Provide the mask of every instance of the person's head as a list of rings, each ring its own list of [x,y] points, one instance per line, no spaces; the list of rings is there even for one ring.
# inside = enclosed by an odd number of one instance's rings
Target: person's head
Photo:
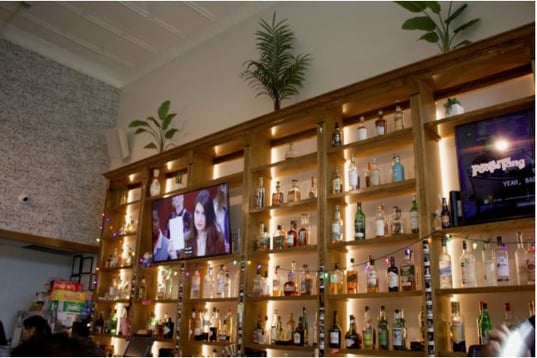
[[[206,190],[201,190],[198,194],[195,200],[194,205],[194,215],[193,222],[192,226],[195,234],[206,231],[212,227],[214,227],[216,219],[215,214],[213,201],[208,191]]]
[[[47,321],[43,317],[38,315],[34,315],[27,318],[23,321],[23,325],[24,329],[22,339],[25,341],[34,336],[45,336],[51,334],[51,329]]]
[[[179,195],[172,197],[172,205],[175,209],[176,213],[178,213],[178,214],[183,210],[184,204],[184,195]]]
[[[56,357],[60,356],[73,357],[80,356],[78,357],[105,356],[102,350],[98,348],[96,344],[88,338],[77,336],[70,337],[67,333],[62,332],[49,335],[48,337],[33,337],[29,341],[25,341],[20,345],[14,348],[11,352],[11,356],[20,356],[33,357],[37,356],[46,357]]]

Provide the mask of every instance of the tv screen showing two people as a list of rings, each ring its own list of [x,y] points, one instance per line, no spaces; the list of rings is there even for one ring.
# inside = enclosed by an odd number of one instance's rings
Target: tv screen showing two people
[[[231,253],[231,238],[229,212],[229,199],[227,182],[205,188],[180,194],[165,198],[152,201],[152,218],[153,262],[161,262],[200,257],[223,255]]]

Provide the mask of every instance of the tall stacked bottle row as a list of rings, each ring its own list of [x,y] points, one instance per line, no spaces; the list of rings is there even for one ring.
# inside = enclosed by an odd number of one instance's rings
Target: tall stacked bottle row
[[[501,323],[505,303],[509,302],[516,320],[527,315],[523,307],[534,298],[534,281],[519,281],[514,263],[517,232],[521,232],[525,244],[533,240],[534,217],[476,225],[442,227],[441,198],[459,190],[453,127],[534,106],[531,61],[534,28],[529,26],[373,78],[253,120],[106,174],[110,183],[104,217],[94,317],[104,316],[93,337],[104,344],[113,344],[115,353],[120,354],[128,334],[151,331],[158,337],[153,353],[165,347],[184,355],[284,355],[338,355],[353,354],[411,356],[455,354],[461,349],[480,342],[474,320],[479,301],[487,301],[492,323]],[[146,253],[152,253],[152,206],[159,199],[221,183],[228,183],[231,203],[232,254],[220,256],[154,263],[148,262]],[[481,253],[485,240],[502,235],[510,263],[509,281],[485,282]],[[477,258],[475,287],[460,284],[463,239]],[[466,105],[466,113],[444,119],[442,104],[453,95]],[[160,194],[150,195],[155,175],[161,188]],[[217,293],[214,287],[217,277],[226,289]],[[463,343],[460,339],[461,322],[467,325]]]

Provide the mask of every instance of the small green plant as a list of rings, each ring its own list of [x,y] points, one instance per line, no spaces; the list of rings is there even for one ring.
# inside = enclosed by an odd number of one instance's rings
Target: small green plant
[[[260,57],[257,61],[253,60],[249,60],[244,63],[245,69],[240,76],[247,81],[251,87],[257,91],[256,97],[260,95],[267,95],[272,98],[274,105],[274,110],[280,109],[282,100],[297,94],[303,83],[306,69],[308,68],[311,60],[310,54],[301,54],[294,56],[292,52],[295,48],[295,36],[286,23],[287,19],[276,22],[276,13],[273,13],[272,23],[268,23],[262,18],[260,22],[261,29],[256,32],[257,44],[256,46]]]
[[[461,25],[455,25],[455,22],[468,7],[468,3],[463,3],[453,11],[453,2],[449,2],[449,5],[446,18],[442,17],[442,11],[440,3],[436,1],[397,1],[395,2],[412,13],[423,13],[424,16],[418,16],[410,18],[403,23],[402,28],[406,30],[419,30],[427,32],[418,39],[424,40],[430,43],[436,43],[442,53],[448,52],[449,50],[471,43],[466,39],[454,45],[455,38],[463,31],[471,27],[479,21],[479,18],[473,19]],[[432,18],[436,16],[436,21]]]
[[[461,105],[460,101],[456,98],[447,98],[447,100],[445,104],[444,105],[445,109],[448,110],[454,105],[457,104]]]
[[[144,148],[149,149],[156,149],[159,153],[173,146],[173,143],[169,142],[179,130],[175,128],[171,127],[172,122],[176,115],[176,113],[169,113],[170,104],[170,100],[166,100],[158,107],[158,120],[151,116],[150,116],[143,120],[136,119],[129,124],[129,128],[136,128],[135,135],[143,133],[148,133],[152,136],[154,141],[150,141]]]

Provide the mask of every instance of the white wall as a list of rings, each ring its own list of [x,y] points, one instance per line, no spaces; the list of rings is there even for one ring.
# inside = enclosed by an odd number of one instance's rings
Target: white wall
[[[72,256],[47,253],[21,248],[0,243],[0,282],[2,282],[2,287],[0,291],[0,320],[3,322],[7,337],[10,338],[12,334],[15,322],[17,310],[28,310],[35,296],[35,292],[44,290],[44,285],[52,279],[59,279],[68,280],[71,274],[72,260]]]
[[[156,114],[157,107],[165,99],[171,99],[173,112],[177,112],[183,121],[182,130],[176,138],[176,144],[182,144],[273,111],[269,97],[254,97],[255,94],[239,76],[244,61],[257,58],[255,46],[255,34],[260,17],[270,20],[275,9],[279,19],[288,18],[288,22],[297,37],[299,52],[310,52],[314,60],[308,72],[305,86],[300,95],[289,101],[284,101],[283,107],[440,53],[435,45],[417,40],[422,32],[401,30],[402,22],[413,15],[393,2],[376,2],[282,2],[254,16],[141,79],[123,88],[121,95],[118,127],[127,128],[131,120]],[[477,26],[466,34],[465,38],[476,41],[535,21],[534,2],[488,1],[484,2],[469,2],[465,21],[477,17],[481,19]],[[142,148],[148,140],[139,136],[134,137],[131,130],[131,162],[156,153]],[[112,168],[128,163],[112,162]]]

